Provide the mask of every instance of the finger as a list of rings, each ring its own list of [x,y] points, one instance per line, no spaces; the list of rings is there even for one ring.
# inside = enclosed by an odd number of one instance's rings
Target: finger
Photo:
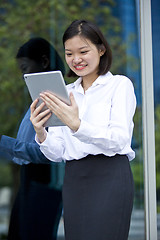
[[[52,112],[59,111],[60,108],[62,108],[64,103],[56,97],[52,97],[52,99],[47,96],[43,96],[42,98],[41,96],[42,101],[44,101],[46,105]]]
[[[51,110],[47,109],[41,112],[35,113],[37,109],[36,109],[34,113],[32,114],[31,115],[30,119],[32,123],[36,122],[36,123],[40,121],[42,119],[51,112],[49,111]]]
[[[33,113],[35,109],[38,102],[38,99],[35,100],[35,102],[34,100],[30,106],[31,113]]]
[[[45,102],[42,102],[38,107],[37,105],[34,111],[34,115],[36,116],[41,112],[42,112],[45,105],[46,105]],[[45,108],[45,110],[46,110],[46,109]]]
[[[40,117],[39,115],[36,117],[35,118],[31,116],[30,119],[30,120],[35,128],[35,129],[39,129],[39,128],[43,127],[43,126],[48,119],[49,119],[52,114],[50,111],[48,114],[43,115],[43,113],[40,114]],[[45,113],[48,111],[47,109]]]
[[[37,105],[39,101],[39,99],[37,99],[31,104],[30,108],[31,112],[31,114],[37,115],[41,110],[42,112],[42,110],[45,105],[45,104],[43,101],[38,107]]]
[[[52,93],[49,92],[45,92],[39,95],[42,96],[43,100],[44,100],[49,103],[52,104],[52,102],[56,103],[57,105],[64,104],[62,100],[60,100],[57,96]]]
[[[41,112],[36,116],[36,120],[39,121],[44,118],[45,118],[45,116],[51,113],[50,109],[47,109]]]
[[[51,113],[49,113],[49,114],[42,118],[38,123],[38,125],[43,126],[44,126],[44,125],[51,116]]]
[[[71,92],[69,96],[70,97],[71,105],[73,106],[77,106],[73,93]]]

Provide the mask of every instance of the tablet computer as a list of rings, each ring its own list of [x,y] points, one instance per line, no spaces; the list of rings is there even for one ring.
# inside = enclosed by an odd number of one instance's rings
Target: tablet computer
[[[50,72],[46,72],[34,73],[24,74],[24,79],[28,88],[30,95],[33,101],[37,98],[39,98],[39,94],[42,92],[47,91],[53,92],[54,96],[55,95],[64,102],[69,105],[70,105],[70,101],[63,76],[61,72],[62,71],[48,71]],[[51,117],[48,120],[45,124],[44,127],[55,126],[62,126],[65,124],[64,123],[60,121],[60,119],[56,117],[56,115],[52,113]],[[43,100],[39,99],[38,106],[43,102],[41,101]],[[47,108],[45,106],[43,110]]]

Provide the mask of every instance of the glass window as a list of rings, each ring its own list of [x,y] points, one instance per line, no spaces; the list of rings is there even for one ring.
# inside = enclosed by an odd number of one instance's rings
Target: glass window
[[[0,8],[0,20],[1,24],[0,33],[0,54],[2,63],[0,66],[0,103],[1,107],[0,112],[1,116],[0,123],[1,134],[13,137],[16,137],[18,128],[22,118],[28,108],[31,101],[16,61],[15,57],[20,46],[33,37],[42,37],[52,43],[64,61],[64,56],[62,42],[62,34],[72,20],[80,18],[86,18],[90,20],[94,20],[101,28],[109,42],[113,51],[113,65],[111,71],[115,74],[123,74],[128,76],[132,81],[134,85],[137,99],[137,108],[134,120],[135,124],[132,146],[136,153],[136,157],[131,163],[135,184],[135,198],[129,237],[130,240],[134,239],[141,240],[145,240],[144,225],[144,194],[143,171],[142,131],[141,71],[140,62],[140,48],[139,3],[135,0],[90,0],[82,0],[77,2],[70,0],[50,0],[46,1],[40,0],[33,1],[19,0],[2,1]],[[1,152],[0,156],[0,236],[5,237],[7,234],[11,208],[17,192],[20,182],[19,177],[21,166],[14,164],[8,154]],[[62,167],[53,169],[53,174],[61,177],[57,180],[62,186],[63,166]],[[63,221],[63,217],[59,224],[58,237],[64,238]],[[67,82],[74,81],[69,79],[65,78]]]
[[[156,50],[160,48],[160,16],[159,17],[160,6],[158,0],[151,1],[152,21],[152,40],[153,46],[152,44],[153,52],[153,67],[154,87],[154,96],[155,116],[155,139],[156,159],[156,180],[157,200],[157,214],[158,234],[158,240],[160,237],[160,155],[159,151],[160,141],[160,71],[159,67],[160,57],[160,52]]]

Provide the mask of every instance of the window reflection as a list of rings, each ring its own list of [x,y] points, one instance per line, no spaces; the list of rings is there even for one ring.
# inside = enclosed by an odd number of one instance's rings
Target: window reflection
[[[140,240],[144,239],[144,198],[143,175],[142,131],[141,86],[140,69],[139,20],[138,1],[130,0],[94,1],[79,1],[75,4],[72,0],[56,1],[42,1],[40,0],[34,1],[10,0],[1,2],[0,10],[0,20],[1,24],[0,33],[1,38],[0,45],[1,60],[3,64],[0,65],[0,86],[1,92],[0,99],[1,111],[0,126],[1,134],[3,134],[15,137],[19,123],[25,111],[28,107],[30,103],[30,98],[25,86],[24,82],[19,80],[20,76],[16,62],[14,59],[19,46],[31,37],[39,36],[44,38],[53,43],[60,55],[64,60],[62,42],[61,40],[63,32],[72,20],[80,18],[85,18],[96,21],[106,35],[113,50],[113,55],[114,59],[113,63],[112,72],[126,75],[132,80],[135,87],[138,105],[134,121],[135,127],[132,146],[136,152],[136,159],[131,163],[135,184],[135,200],[133,212],[129,239],[135,239]],[[0,214],[1,218],[0,219],[0,234],[6,236],[10,214],[11,200],[16,192],[19,181],[15,176],[19,176],[19,167],[15,166],[1,153],[0,170]],[[59,228],[59,236],[63,236],[63,218]],[[1,199],[5,199],[5,204],[3,202]]]
[[[156,50],[160,48],[160,30],[159,32],[160,26],[160,17],[159,13],[160,9],[159,1],[157,0],[151,1],[152,22],[152,40],[153,46],[152,44],[153,54],[153,68],[154,88],[154,94],[155,114],[155,140],[156,160],[156,179],[157,199],[157,214],[158,234],[158,240],[160,237],[160,155],[159,151],[160,141],[160,70],[159,66],[160,58],[160,52]]]

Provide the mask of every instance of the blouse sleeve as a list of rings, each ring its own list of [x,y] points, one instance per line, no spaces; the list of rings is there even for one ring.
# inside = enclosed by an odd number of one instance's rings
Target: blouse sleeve
[[[31,162],[34,163],[44,163],[49,164],[49,162],[47,158],[43,155],[37,143],[35,142],[30,142],[24,141],[7,136],[3,135],[2,136],[0,142],[0,151],[2,151],[7,155],[16,163],[20,165],[25,164],[27,164]]]
[[[120,83],[116,88],[112,97],[111,102],[110,117],[107,126],[98,125],[98,123],[95,125],[91,124],[82,118],[80,127],[77,132],[72,134],[81,141],[89,144],[93,144],[97,147],[103,149],[107,149],[108,152],[113,153],[121,151],[127,144],[131,145],[131,141],[133,129],[133,117],[135,112],[136,106],[136,99],[132,82],[126,77],[124,77],[124,80],[120,82]]]
[[[49,127],[48,130],[47,136],[45,141],[44,142],[40,144],[37,138],[37,135],[35,139],[38,144],[40,145],[40,149],[43,154],[50,160],[54,162],[60,162],[65,159],[63,159],[63,154],[65,150],[65,146],[63,137],[63,131],[61,127],[55,127],[57,128],[51,127]]]

